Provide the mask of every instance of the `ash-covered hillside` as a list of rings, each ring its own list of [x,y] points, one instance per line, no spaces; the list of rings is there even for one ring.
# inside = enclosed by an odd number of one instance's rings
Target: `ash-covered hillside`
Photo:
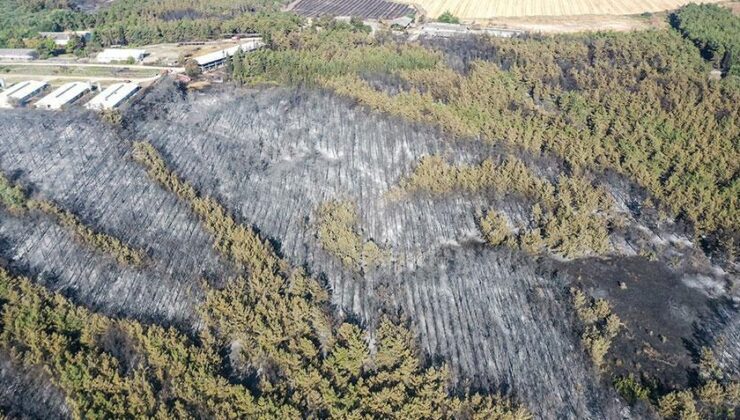
[[[365,325],[371,336],[385,316],[410,324],[426,365],[450,367],[454,394],[470,390],[504,394],[539,418],[641,418],[657,414],[645,404],[627,401],[612,387],[613,379],[646,374],[666,390],[691,387],[702,348],[712,349],[720,367],[735,376],[740,360],[736,275],[711,262],[681,225],[660,220],[654,212],[637,210],[648,194],[624,178],[610,173],[588,173],[589,185],[604,192],[609,212],[602,252],[582,252],[573,258],[550,246],[535,254],[505,241],[494,247],[481,222],[492,208],[507,221],[527,220],[538,198],[509,187],[518,181],[504,163],[516,161],[541,185],[553,185],[557,197],[559,177],[569,169],[555,157],[532,156],[525,151],[469,139],[452,139],[429,127],[374,113],[325,92],[276,88],[215,90],[202,93],[184,93],[165,81],[123,115],[123,126],[113,127],[92,113],[19,110],[0,113],[0,172],[32,201],[53,203],[75,215],[80,223],[145,255],[141,264],[124,264],[46,211],[18,211],[0,206],[0,261],[9,271],[68,298],[71,303],[113,319],[130,319],[148,325],[170,326],[189,337],[209,330],[208,290],[224,290],[240,276],[240,266],[225,255],[213,223],[205,223],[172,184],[160,184],[135,151],[134,142],[149,142],[174,174],[223,206],[236,222],[254,229],[291,267],[301,267],[329,290],[332,316]],[[0,407],[13,416],[69,416],[69,399],[60,398],[66,382],[47,378],[31,363],[4,356],[0,381],[19,391],[0,393]],[[489,160],[502,180],[479,188],[437,188],[435,183],[412,183],[431,156],[462,172]],[[228,363],[215,374],[247,389],[269,373],[252,365],[236,368],[240,345],[256,352],[240,340],[230,341]],[[614,334],[602,332],[601,317],[592,322],[582,316],[596,300],[604,299],[620,323]],[[587,340],[607,333],[610,342],[600,367]],[[138,353],[116,354],[109,345],[101,350],[136,372]],[[573,294],[582,290],[586,300],[581,307]],[[6,338],[3,345],[12,349],[20,344]],[[434,180],[447,173],[429,172]]]

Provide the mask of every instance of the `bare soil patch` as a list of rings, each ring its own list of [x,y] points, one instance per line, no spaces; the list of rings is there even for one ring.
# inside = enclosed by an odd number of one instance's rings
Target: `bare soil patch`
[[[667,27],[665,12],[648,16],[631,15],[627,16],[598,15],[580,16],[553,16],[477,19],[472,22],[482,26],[492,26],[529,32],[550,33],[570,33],[607,30],[616,31],[628,31]]]
[[[535,0],[507,0],[482,2],[477,0],[413,0],[427,12],[430,18],[436,18],[447,11],[462,19],[468,20],[501,18],[506,17],[564,16],[597,15],[612,15],[616,16],[658,12],[676,9],[690,2],[686,0],[624,0],[618,1],[600,0],[564,1],[558,2]],[[718,3],[718,0],[708,0],[703,3]]]

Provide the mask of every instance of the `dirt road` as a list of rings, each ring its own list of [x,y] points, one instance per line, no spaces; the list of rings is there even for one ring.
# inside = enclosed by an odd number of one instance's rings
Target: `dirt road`
[[[89,77],[85,76],[50,75],[27,74],[9,74],[4,76],[5,80],[24,79],[30,79],[47,81],[58,80],[71,80],[94,81],[110,81],[123,82],[128,81],[140,83],[150,82],[156,80],[160,76],[155,76],[144,78],[109,77],[103,76],[93,76]]]
[[[11,66],[34,66],[51,67],[55,66],[62,67],[89,67],[112,68],[128,69],[149,70],[166,70],[171,73],[178,73],[186,71],[183,67],[171,67],[157,66],[139,65],[117,64],[104,64],[82,63],[55,62],[49,61],[37,61],[33,62],[13,61],[0,61],[0,65]]]

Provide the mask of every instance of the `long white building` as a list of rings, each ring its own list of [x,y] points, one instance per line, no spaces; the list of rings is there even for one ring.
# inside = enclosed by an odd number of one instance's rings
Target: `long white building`
[[[71,82],[63,85],[53,91],[48,95],[44,97],[35,104],[36,108],[57,110],[75,101],[91,90],[91,86],[89,83],[81,82]]]
[[[34,60],[38,58],[38,52],[33,49],[0,49],[0,60],[17,61],[27,61]]]
[[[25,81],[14,84],[4,91],[0,92],[0,108],[11,108],[16,105],[22,105],[28,102],[32,98],[43,91],[48,84],[42,81],[35,81]]]
[[[137,62],[141,62],[146,54],[146,50],[141,49],[108,48],[98,54],[95,61],[102,63],[110,63],[116,61],[124,62],[130,60]]]
[[[126,100],[139,90],[139,84],[132,82],[128,82],[126,83],[116,83],[109,86],[88,102],[85,106],[89,109],[101,110],[114,109],[121,105]]]
[[[264,44],[261,38],[255,38],[242,43],[239,45],[218,51],[195,57],[194,59],[202,69],[211,69],[223,65],[227,58],[233,56],[237,51],[248,52],[261,48]]]
[[[59,46],[66,46],[69,42],[73,36],[77,36],[86,43],[92,39],[92,31],[66,31],[62,32],[39,32],[39,36],[51,39]]]

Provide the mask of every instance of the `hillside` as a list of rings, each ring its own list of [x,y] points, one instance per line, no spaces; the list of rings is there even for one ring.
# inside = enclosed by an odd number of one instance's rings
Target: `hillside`
[[[426,38],[416,39],[381,31],[373,35],[360,23],[320,19],[310,24],[268,2],[146,2],[123,0],[90,12],[62,4],[24,7],[0,40],[23,40],[24,20],[68,9],[71,25],[93,24],[106,44],[121,40],[133,44],[253,30],[264,32],[265,48],[235,55],[220,70],[191,78],[164,76],[121,108],[100,114],[75,105],[58,112],[19,107],[0,111],[0,388],[0,415],[10,418],[430,418],[470,419],[599,418],[732,419],[740,406],[740,296],[737,250],[740,245],[740,80],[735,72],[736,17],[716,6],[690,6],[671,16],[672,27],[662,30],[546,36]]]

